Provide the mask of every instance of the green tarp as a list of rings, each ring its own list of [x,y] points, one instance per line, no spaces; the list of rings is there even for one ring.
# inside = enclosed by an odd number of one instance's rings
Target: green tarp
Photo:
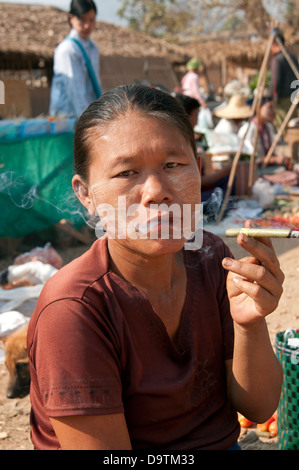
[[[72,189],[71,182],[74,173],[73,164],[73,132],[68,134],[48,135],[20,139],[0,139],[0,237],[20,238],[30,233],[39,231],[54,225],[62,219],[66,219],[70,221],[78,228],[84,224],[83,216],[84,212]]]

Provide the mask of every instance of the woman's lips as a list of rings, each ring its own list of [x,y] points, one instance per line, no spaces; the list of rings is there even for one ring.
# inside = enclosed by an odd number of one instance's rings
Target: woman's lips
[[[152,231],[155,231],[155,233],[161,228],[163,231],[163,227],[168,228],[172,230],[175,228],[179,228],[181,232],[181,219],[175,219],[172,217],[158,217],[160,218],[155,218],[148,221],[144,224],[138,224],[137,223],[136,228],[140,233],[147,234]]]

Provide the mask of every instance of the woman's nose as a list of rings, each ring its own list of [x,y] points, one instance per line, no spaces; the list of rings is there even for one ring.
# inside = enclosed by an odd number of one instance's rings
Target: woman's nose
[[[145,181],[142,188],[142,202],[144,206],[152,204],[159,204],[167,202],[171,202],[171,195],[169,191],[166,187],[162,180],[157,175],[153,175],[148,176]]]

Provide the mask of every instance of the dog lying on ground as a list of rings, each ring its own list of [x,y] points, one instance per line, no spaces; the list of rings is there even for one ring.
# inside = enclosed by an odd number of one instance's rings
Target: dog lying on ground
[[[6,394],[7,398],[22,398],[29,394],[30,386],[30,379],[29,360],[27,352],[27,335],[28,325],[26,327],[4,338],[0,338],[4,342],[5,358],[5,363],[10,376]]]

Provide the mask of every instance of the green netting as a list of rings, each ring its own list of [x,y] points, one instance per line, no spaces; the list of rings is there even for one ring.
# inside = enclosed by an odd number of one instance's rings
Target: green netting
[[[299,349],[288,345],[287,339],[290,332],[292,337],[299,337],[299,332],[291,331],[277,333],[275,340],[275,344],[276,354],[282,366],[284,375],[281,395],[277,414],[278,434],[278,450],[299,450],[299,364]]]
[[[0,139],[0,237],[7,237],[18,238],[33,232],[42,230],[56,224],[62,219],[70,220],[77,228],[84,224],[82,216],[83,211],[72,190],[71,182],[73,173],[73,133],[56,135],[47,135],[22,139]]]

